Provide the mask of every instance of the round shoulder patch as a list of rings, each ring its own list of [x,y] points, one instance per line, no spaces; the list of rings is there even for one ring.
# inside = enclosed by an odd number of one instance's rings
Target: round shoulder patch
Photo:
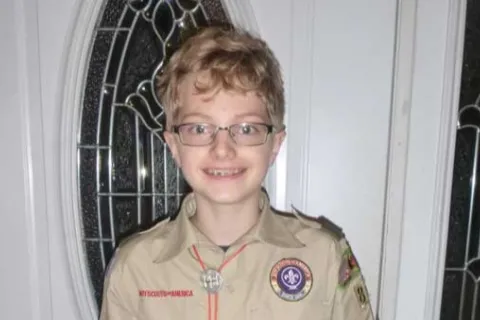
[[[273,291],[281,298],[287,301],[299,301],[308,295],[311,290],[313,279],[311,271],[307,264],[296,258],[286,258],[277,262],[272,268],[270,274],[270,281]]]

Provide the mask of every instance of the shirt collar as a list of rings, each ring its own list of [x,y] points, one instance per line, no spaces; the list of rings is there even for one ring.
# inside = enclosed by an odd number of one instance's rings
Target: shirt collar
[[[260,199],[259,207],[261,211],[260,217],[258,223],[251,229],[250,235],[255,239],[276,246],[284,248],[300,248],[305,246],[288,227],[288,225],[284,218],[271,207],[268,196],[265,192],[262,192]]]
[[[192,223],[190,219],[196,212],[196,204],[194,194],[190,193],[183,201],[179,212],[176,221],[170,222],[174,224],[170,230],[162,235],[163,241],[161,241],[163,248],[159,249],[159,254],[155,257],[154,262],[159,263],[165,262],[175,257],[179,254],[193,245],[199,243],[199,240],[205,241],[205,237],[199,238],[198,231]],[[275,213],[271,207],[267,194],[262,192],[259,203],[259,208],[261,211],[260,217],[256,225],[239,240],[243,242],[259,241],[283,248],[300,248],[305,246],[288,228],[287,224],[280,215]]]
[[[159,244],[163,247],[159,249],[159,254],[155,257],[154,262],[158,263],[165,262],[177,256],[181,252],[192,246],[192,245],[197,243],[197,238],[195,228],[189,219],[196,213],[196,204],[193,193],[189,193],[185,198],[182,203],[180,210],[175,221],[169,222],[173,224],[172,228],[162,234],[162,240]]]

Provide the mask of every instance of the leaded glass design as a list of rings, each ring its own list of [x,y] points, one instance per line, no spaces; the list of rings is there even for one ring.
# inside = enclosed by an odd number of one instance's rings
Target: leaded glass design
[[[480,191],[478,187],[480,168],[479,146],[480,142],[480,23],[478,17],[480,13],[480,2],[473,0],[468,0],[461,89],[458,119],[451,202],[449,228],[441,312],[440,320],[467,320],[480,319]]]
[[[200,25],[204,25],[211,21],[227,22],[227,17],[220,0],[111,0],[105,1],[95,29],[84,90],[84,96],[78,135],[78,176],[85,251],[95,297],[100,306],[104,271],[120,239],[134,232],[148,228],[158,219],[175,213],[182,196],[188,189],[163,140],[162,135],[165,120],[162,106],[154,94],[155,76],[178,45],[184,35]]]

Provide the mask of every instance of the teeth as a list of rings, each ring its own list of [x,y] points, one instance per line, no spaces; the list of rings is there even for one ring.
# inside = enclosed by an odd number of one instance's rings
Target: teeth
[[[207,169],[206,172],[211,175],[218,176],[226,176],[238,174],[240,171],[241,173],[241,169]]]

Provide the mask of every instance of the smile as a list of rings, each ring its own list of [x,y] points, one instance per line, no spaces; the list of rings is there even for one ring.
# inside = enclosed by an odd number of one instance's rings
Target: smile
[[[203,171],[209,175],[215,176],[222,177],[234,176],[244,172],[246,170],[244,169],[234,168],[236,169],[206,169]]]

